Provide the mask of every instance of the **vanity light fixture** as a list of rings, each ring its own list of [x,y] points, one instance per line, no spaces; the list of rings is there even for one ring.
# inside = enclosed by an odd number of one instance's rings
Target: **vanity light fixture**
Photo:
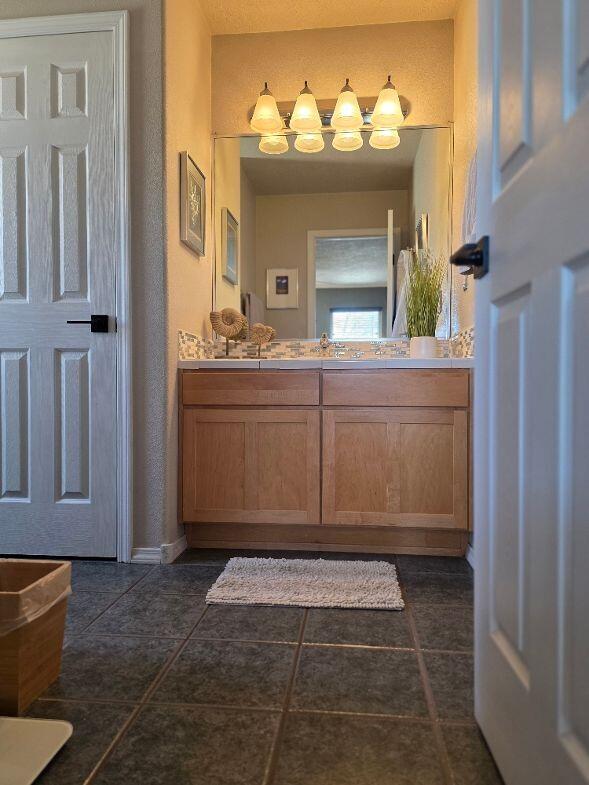
[[[282,134],[271,134],[269,135],[262,135],[258,147],[261,152],[272,155],[277,155],[288,152],[289,148],[288,138]]]
[[[315,98],[306,81],[304,81],[304,87],[297,98],[293,112],[289,122],[290,129],[299,133],[311,133],[321,131],[322,123]]]
[[[268,88],[268,84],[266,81],[264,88],[260,93],[250,123],[250,127],[254,132],[262,134],[275,134],[281,131],[283,127],[283,122],[278,109],[276,101],[274,97]]]
[[[336,150],[343,151],[352,151],[360,149],[363,145],[363,139],[360,131],[356,130],[354,131],[342,131],[334,134],[332,145]]]
[[[380,92],[372,114],[371,123],[375,129],[389,129],[398,127],[403,123],[404,119],[397,90],[391,81],[391,77],[389,74],[387,83],[383,87]]]
[[[303,153],[316,153],[321,151],[324,149],[325,145],[322,133],[318,132],[319,133],[307,133],[297,134],[294,145],[296,150]]]
[[[356,94],[349,83],[349,78],[346,82],[339,95],[336,104],[331,120],[331,127],[337,131],[358,131],[363,125],[363,118]]]
[[[369,143],[373,148],[382,150],[396,148],[400,143],[400,138],[397,129],[393,128],[386,129],[376,129],[372,131],[369,139]]]

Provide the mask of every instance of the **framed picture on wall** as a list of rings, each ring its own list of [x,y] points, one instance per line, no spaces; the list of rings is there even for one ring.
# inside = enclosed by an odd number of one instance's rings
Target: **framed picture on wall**
[[[298,268],[267,268],[266,295],[266,307],[269,309],[297,309],[299,305]]]
[[[201,171],[186,151],[180,153],[180,240],[199,255],[205,255],[206,200],[205,177]]]
[[[221,246],[222,274],[224,279],[233,285],[237,285],[239,277],[239,223],[228,209],[225,206],[222,210],[222,239]]]

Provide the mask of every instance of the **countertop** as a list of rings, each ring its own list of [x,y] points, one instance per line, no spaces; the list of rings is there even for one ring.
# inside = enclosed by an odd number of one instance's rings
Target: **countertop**
[[[438,358],[426,360],[407,358],[381,359],[362,359],[346,360],[329,358],[321,359],[245,359],[229,358],[190,360],[178,360],[178,368],[187,370],[208,368],[229,369],[297,370],[310,369],[341,370],[345,369],[358,370],[366,369],[413,368],[474,368],[474,357],[457,358]]]

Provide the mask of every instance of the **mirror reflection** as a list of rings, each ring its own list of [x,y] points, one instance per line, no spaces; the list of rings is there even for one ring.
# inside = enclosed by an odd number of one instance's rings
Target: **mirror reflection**
[[[259,137],[216,138],[215,143],[214,196],[215,224],[215,309],[229,306],[243,311],[251,323],[260,322],[274,326],[280,338],[315,339],[325,333],[333,340],[372,340],[406,336],[404,276],[415,250],[447,261],[449,255],[450,213],[451,134],[448,127],[399,130],[400,144],[395,149],[379,150],[368,145],[369,132],[363,132],[364,145],[351,153],[334,150],[326,136],[324,150],[313,154],[300,153],[292,143],[288,152],[276,156],[259,151]],[[437,328],[438,337],[449,336],[451,276],[449,266],[444,285],[444,302]]]

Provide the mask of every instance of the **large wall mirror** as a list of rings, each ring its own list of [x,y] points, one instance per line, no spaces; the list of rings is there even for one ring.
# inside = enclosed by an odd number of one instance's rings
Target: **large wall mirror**
[[[390,150],[376,150],[368,144],[369,133],[364,133],[364,145],[351,153],[333,150],[328,133],[323,151],[309,155],[292,149],[278,156],[260,152],[258,136],[215,138],[214,175],[215,246],[215,308],[230,306],[245,312],[251,323],[261,321],[275,327],[279,338],[313,339],[325,332],[333,340],[371,340],[405,336],[404,281],[408,254],[419,248],[447,261],[450,247],[451,131],[449,127],[400,129],[400,145]],[[444,287],[444,303],[436,334],[447,338],[451,321],[451,271],[449,266]]]

